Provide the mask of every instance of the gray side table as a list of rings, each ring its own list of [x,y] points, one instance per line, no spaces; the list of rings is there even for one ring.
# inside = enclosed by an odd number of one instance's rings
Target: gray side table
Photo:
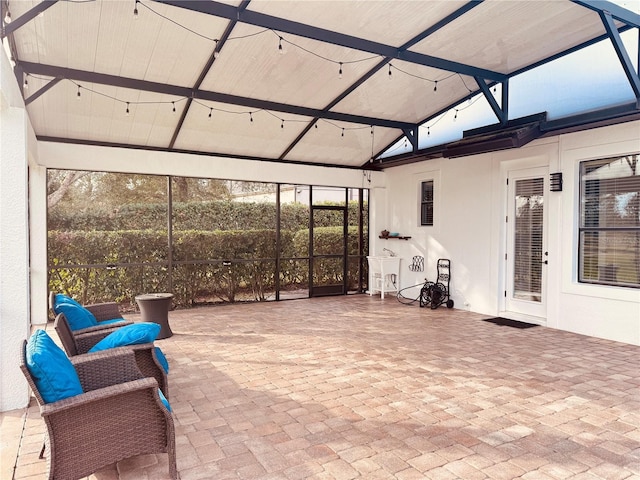
[[[168,314],[173,296],[171,293],[153,293],[136,296],[135,299],[140,309],[142,321],[147,322],[153,322],[158,324],[162,327],[157,338],[160,339],[171,337],[173,334],[168,321]]]

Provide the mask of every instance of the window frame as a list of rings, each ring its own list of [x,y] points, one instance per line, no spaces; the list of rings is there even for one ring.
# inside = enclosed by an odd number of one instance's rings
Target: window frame
[[[435,226],[435,181],[432,177],[431,179],[426,179],[420,180],[419,185],[419,203],[418,207],[419,217],[419,227],[431,227]],[[423,207],[430,204],[431,223],[424,223]],[[425,184],[430,184],[431,188],[431,199],[425,201],[424,197],[425,191]],[[427,219],[428,222],[428,216]]]
[[[586,259],[585,252],[585,238],[587,234],[594,234],[607,233],[612,234],[624,232],[634,232],[640,236],[640,225],[632,226],[609,226],[589,225],[589,218],[586,210],[588,202],[586,187],[584,177],[597,169],[629,156],[639,156],[640,152],[635,154],[610,156],[580,161],[578,165],[578,207],[577,230],[577,250],[576,279],[579,284],[610,286],[620,288],[640,289],[640,278],[637,284],[620,281],[616,279],[609,278],[609,273],[600,274],[601,268],[606,272],[607,268],[617,270],[619,264],[603,264],[597,263],[598,275],[596,279],[588,277],[585,273],[585,263]],[[603,206],[602,199],[599,195],[596,208],[599,212]],[[626,177],[612,177],[616,179],[622,179]],[[640,196],[640,187],[636,194]],[[617,194],[619,192],[615,191],[611,193]],[[638,164],[636,171],[640,166]]]

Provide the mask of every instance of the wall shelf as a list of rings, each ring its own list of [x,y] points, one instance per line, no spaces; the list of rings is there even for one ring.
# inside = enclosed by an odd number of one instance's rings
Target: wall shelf
[[[379,235],[379,238],[382,239],[396,239],[407,240],[411,238],[411,236],[385,236]]]

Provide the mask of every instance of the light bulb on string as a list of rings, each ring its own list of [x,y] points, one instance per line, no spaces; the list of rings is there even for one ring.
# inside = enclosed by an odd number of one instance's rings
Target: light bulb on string
[[[455,109],[455,114],[453,119],[454,123],[457,119],[458,113],[458,109]]]
[[[130,115],[130,111],[129,108],[130,102],[126,102],[126,108],[125,115],[128,116]]]
[[[214,38],[215,44],[213,55],[214,59],[217,59],[219,55],[218,44],[219,40]]]
[[[77,94],[76,99],[79,100],[81,99],[81,91],[80,93],[81,86],[79,85],[77,85]]]
[[[172,101],[172,103],[171,101],[173,108],[172,106],[172,110],[175,114],[176,110],[175,105],[175,102]]]
[[[344,133],[345,129],[343,127],[342,130],[341,137],[344,137]]]
[[[210,119],[212,118],[212,114],[213,108],[210,108],[210,113],[209,111],[208,118]]]
[[[427,136],[430,136],[430,127],[427,127]]]
[[[438,80],[434,81],[434,87],[433,91],[436,92],[437,92],[437,87],[438,81],[436,81]]]
[[[343,73],[343,68],[342,70],[343,63],[341,62],[339,62],[339,78],[342,79]]]
[[[279,43],[278,47],[279,53],[280,55],[284,55],[285,51],[284,53],[283,42],[283,37],[280,36],[279,39]]]
[[[281,119],[281,129],[284,129],[284,119]]]
[[[389,69],[388,67],[388,77],[390,81],[392,78],[392,72],[391,68],[392,66],[390,62],[388,65]]]
[[[135,0],[133,15],[134,15],[134,19],[138,20],[138,7],[137,9],[138,1],[140,0]]]
[[[370,134],[373,135],[374,133],[373,125],[371,125]]]
[[[4,20],[5,25],[6,25],[10,24],[12,20],[10,11],[8,5],[8,1],[7,3],[7,8]]]
[[[23,86],[24,90],[28,90],[29,85],[28,84],[28,74],[25,74]]]
[[[249,112],[250,118],[250,123],[253,124],[253,120],[254,121],[252,116],[252,112]]]

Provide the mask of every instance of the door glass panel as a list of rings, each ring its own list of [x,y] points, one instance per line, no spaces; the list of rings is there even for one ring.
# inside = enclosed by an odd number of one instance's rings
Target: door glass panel
[[[345,257],[344,246],[345,238],[344,233],[345,211],[344,207],[337,207],[328,206],[324,207],[313,207],[312,243],[313,247],[312,256],[312,280],[313,284],[312,295],[344,293],[344,277]]]
[[[543,233],[544,185],[543,178],[516,180],[515,191],[514,252],[513,286],[513,295],[515,299],[542,302]]]

